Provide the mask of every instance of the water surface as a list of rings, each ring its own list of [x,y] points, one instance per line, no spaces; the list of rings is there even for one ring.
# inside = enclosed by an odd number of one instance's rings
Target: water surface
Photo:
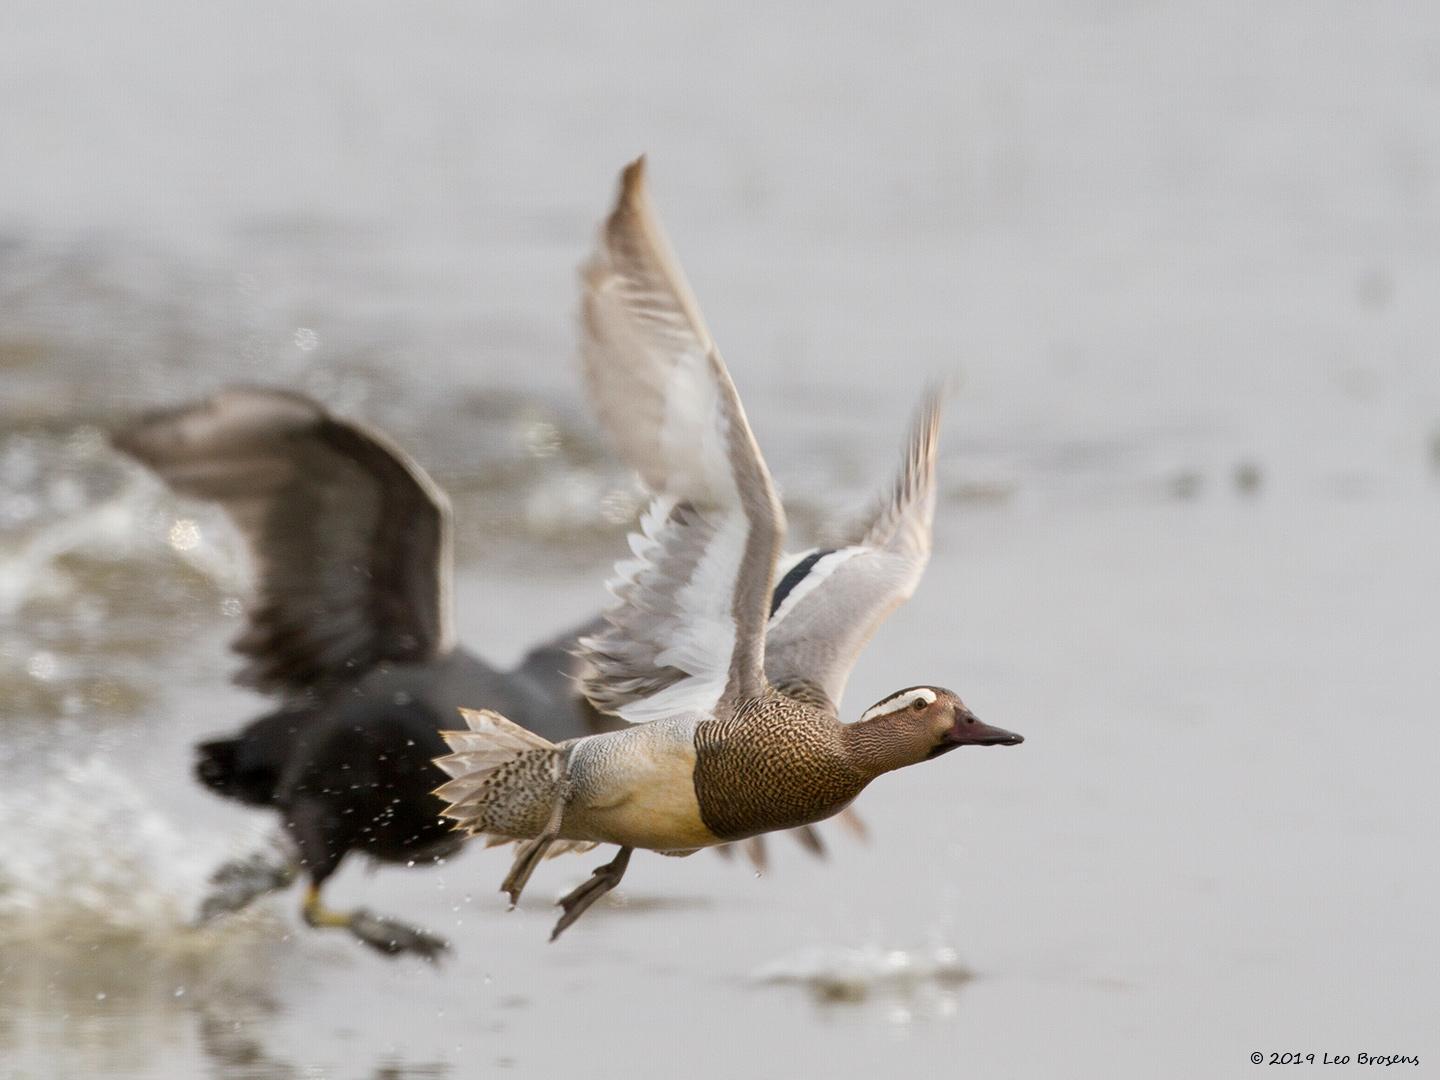
[[[702,14],[644,2],[579,11],[320,4],[297,10],[155,2],[147,19],[107,4],[19,5],[0,36],[0,139],[15,151],[0,197],[0,984],[0,1064],[23,1078],[613,1076],[1250,1076],[1253,1050],[1436,1054],[1436,730],[1440,509],[1439,263],[1440,23],[1427,9],[1051,4],[985,9],[727,6]],[[457,946],[445,966],[386,960],[300,925],[293,894],[201,932],[186,926],[210,866],[265,841],[271,820],[208,797],[189,781],[190,743],[243,722],[264,703],[226,683],[247,573],[233,534],[206,508],[178,502],[107,449],[103,430],[146,406],[183,400],[236,380],[293,386],[393,431],[453,492],[459,526],[458,622],[465,640],[500,662],[596,609],[636,493],[585,418],[572,366],[574,275],[624,159],[650,150],[655,190],[803,538],[826,535],[883,482],[924,379],[960,376],[945,434],[935,556],[921,593],[886,626],[855,671],[846,711],[921,680],[953,685],[982,717],[1028,736],[1019,750],[972,750],[878,781],[861,801],[869,842],[833,830],[826,864],[782,846],[764,877],[715,857],[636,859],[621,891],[552,947],[550,901],[587,874],[594,856],[547,863],[517,913],[502,911],[503,852],[470,851],[437,870],[345,868],[331,896],[442,930]]]

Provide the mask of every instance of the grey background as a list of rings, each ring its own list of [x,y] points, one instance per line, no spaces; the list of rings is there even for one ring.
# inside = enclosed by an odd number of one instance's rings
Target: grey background
[[[1440,14],[1425,4],[478,5],[9,3],[0,17],[0,819],[0,1068],[15,1076],[242,1077],[697,1075],[1249,1076],[1251,1051],[1415,1053],[1432,1069],[1437,994],[1435,692],[1440,371],[1434,301],[1440,276]],[[461,528],[460,627],[496,660],[596,608],[635,493],[585,418],[573,367],[575,275],[625,160],[649,152],[655,195],[803,536],[821,534],[882,484],[923,380],[958,375],[945,435],[936,554],[921,594],[887,625],[855,672],[846,712],[920,680],[954,685],[982,717],[1028,736],[1021,750],[966,753],[880,781],[862,800],[870,843],[835,835],[824,866],[785,850],[762,880],[717,859],[637,859],[619,901],[549,948],[547,900],[588,871],[580,860],[549,863],[519,913],[501,912],[502,854],[469,853],[440,871],[342,874],[335,898],[414,918],[453,936],[458,956],[440,971],[380,959],[298,927],[292,896],[201,934],[184,927],[208,866],[262,838],[268,822],[204,796],[188,780],[189,742],[256,713],[262,703],[224,684],[245,572],[233,535],[205,508],[175,502],[104,447],[106,426],[235,380],[290,385],[390,429],[454,494]],[[177,520],[198,522],[201,544],[181,552],[168,542]]]

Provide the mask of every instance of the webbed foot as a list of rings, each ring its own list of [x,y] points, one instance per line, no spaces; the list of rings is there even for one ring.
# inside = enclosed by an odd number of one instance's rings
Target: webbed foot
[[[621,847],[614,860],[595,869],[590,878],[557,902],[564,912],[551,933],[550,942],[555,941],[562,932],[576,921],[595,901],[618,885],[626,870],[633,848]]]

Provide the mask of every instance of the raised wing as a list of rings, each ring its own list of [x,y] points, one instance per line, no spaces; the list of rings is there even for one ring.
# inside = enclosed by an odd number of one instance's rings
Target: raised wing
[[[935,498],[935,465],[942,400],[941,391],[933,388],[922,402],[908,440],[902,465],[891,491],[849,544],[836,549],[816,549],[793,557],[781,566],[767,629],[766,671],[770,682],[779,690],[837,710],[855,660],[883,621],[915,592],[929,558]]]
[[[585,693],[596,706],[632,721],[651,720],[693,707],[713,708],[722,716],[736,700],[758,695],[764,690],[764,643],[774,569],[784,532],[783,513],[735,389],[650,205],[642,157],[624,170],[618,202],[603,228],[597,251],[583,271],[582,359],[587,389],[597,415],[655,497],[630,545],[636,558],[618,565],[611,586],[619,604],[607,614],[607,628],[581,640]]]
[[[248,612],[248,627],[232,646],[246,661],[236,680],[268,692],[295,694],[355,679],[381,661],[417,661],[440,655],[453,647],[450,620],[450,521],[447,499],[421,468],[379,433],[330,416],[320,405],[300,395],[265,389],[231,388],[197,405],[154,414],[114,436],[115,445],[156,471],[178,493],[220,502],[243,532],[257,573],[256,594]]]

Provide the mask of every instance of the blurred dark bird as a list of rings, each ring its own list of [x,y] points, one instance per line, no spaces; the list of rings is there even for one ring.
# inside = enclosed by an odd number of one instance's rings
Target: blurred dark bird
[[[351,851],[403,866],[432,863],[456,851],[462,838],[440,815],[432,791],[444,778],[432,761],[448,751],[438,731],[454,727],[459,707],[498,710],[546,738],[559,741],[626,726],[592,707],[581,693],[582,664],[575,655],[578,637],[600,630],[599,618],[534,648],[510,671],[496,669],[455,642],[451,623],[451,519],[446,495],[419,466],[380,432],[333,415],[298,393],[232,387],[199,404],[153,414],[112,437],[116,447],[147,465],[179,493],[217,502],[228,511],[247,543],[257,579],[247,627],[231,647],[245,660],[236,681],[279,699],[279,707],[231,735],[197,745],[196,776],[217,794],[251,805],[272,807],[282,816],[287,851],[281,859],[261,854],[224,864],[212,877],[214,892],[202,903],[201,921],[238,908],[305,875],[304,918],[310,926],[343,928],[377,951],[435,957],[448,947],[444,939],[423,929],[361,909],[338,913],[322,904],[321,888]],[[808,827],[793,832],[816,855],[824,852],[819,835]],[[764,850],[757,839],[745,845],[752,859],[763,866]]]

